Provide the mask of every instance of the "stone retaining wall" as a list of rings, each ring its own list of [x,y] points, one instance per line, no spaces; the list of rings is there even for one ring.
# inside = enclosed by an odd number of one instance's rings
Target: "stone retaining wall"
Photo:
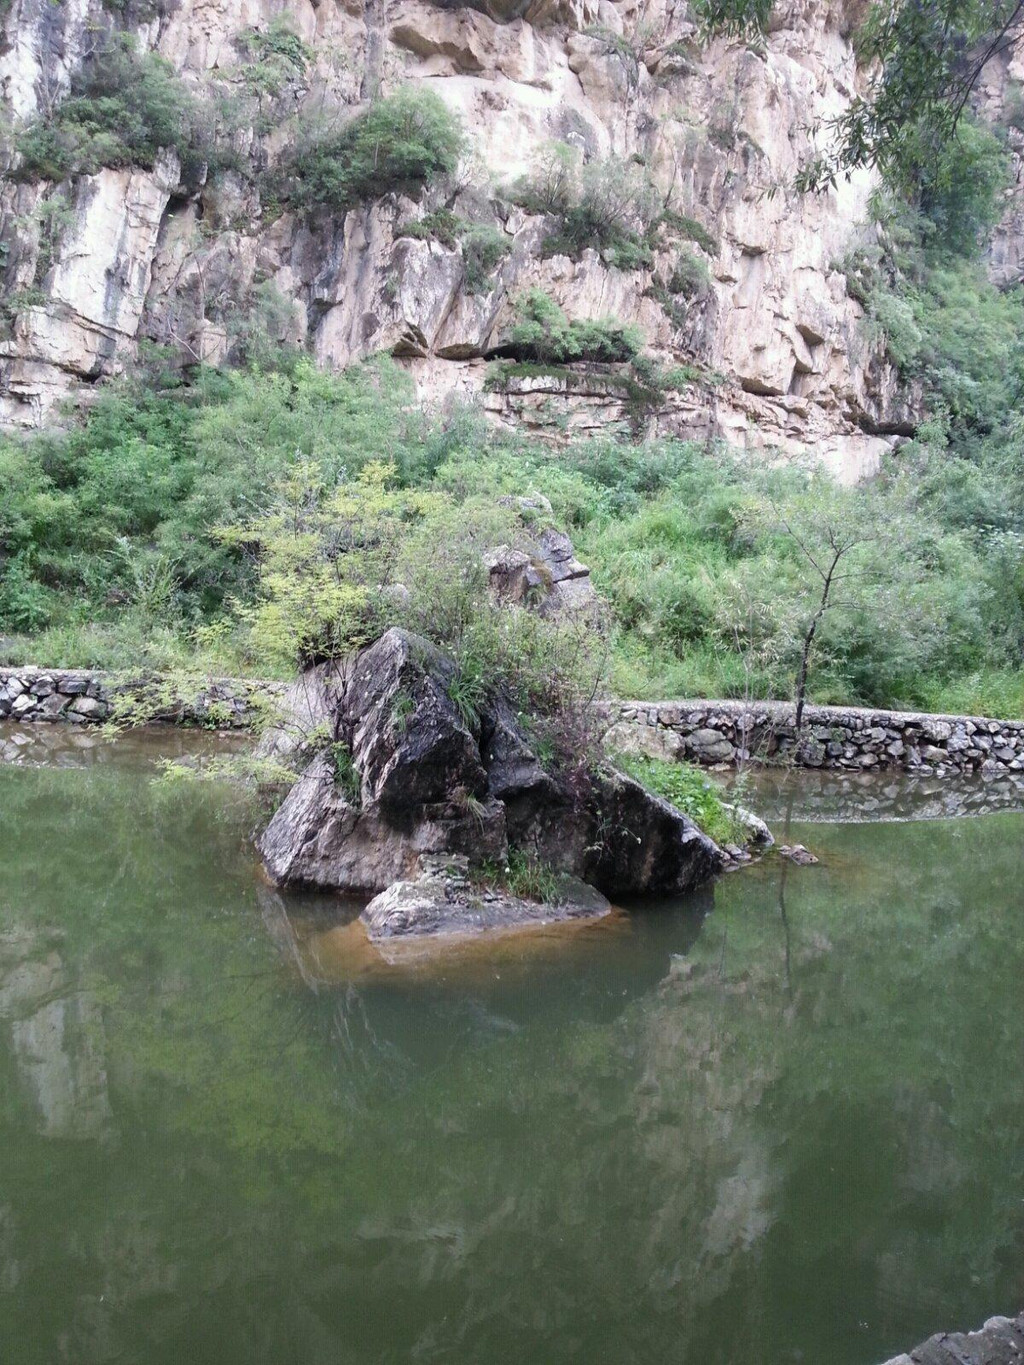
[[[125,680],[85,670],[47,669],[0,666],[0,720],[37,722],[67,721],[88,724],[101,723],[111,717],[118,692],[159,687],[159,682],[140,679]],[[252,723],[260,707],[284,689],[280,683],[245,680],[218,679],[199,682],[189,696],[159,698],[157,719],[184,724],[198,724],[222,728],[244,728]]]
[[[626,701],[604,704],[616,746],[711,765],[742,761],[795,763],[807,767],[858,771],[889,769],[941,776],[951,772],[1024,772],[1024,721],[816,706],[805,707],[803,731],[798,743],[792,704],[775,702],[707,701],[638,702]],[[0,720],[98,722],[108,719],[118,690],[140,686],[96,672],[0,666]],[[279,682],[219,679],[198,683],[192,696],[170,699],[159,709],[160,720],[241,729],[252,723],[259,709],[284,690]]]
[[[612,744],[656,755],[706,764],[732,764],[745,758],[760,762],[789,762],[808,767],[852,770],[893,769],[940,776],[950,773],[1024,771],[1024,720],[1006,721],[975,717],[882,711],[857,708],[806,706],[799,740],[795,729],[792,703],[723,701],[629,702],[612,703],[606,710],[613,725]]]

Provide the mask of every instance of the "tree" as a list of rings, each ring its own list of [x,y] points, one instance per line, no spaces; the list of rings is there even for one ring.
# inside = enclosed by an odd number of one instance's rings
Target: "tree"
[[[439,502],[437,495],[394,488],[395,466],[370,461],[350,480],[329,481],[318,463],[302,462],[277,483],[275,503],[268,512],[242,527],[226,527],[222,533],[226,541],[253,549],[260,556],[260,597],[254,608],[243,611],[250,623],[255,654],[289,666],[344,656],[373,639],[389,623],[395,599],[390,595],[399,548],[410,524]]]
[[[753,533],[777,542],[778,568],[774,591],[783,600],[774,620],[777,630],[781,622],[795,647],[796,668],[794,688],[796,730],[801,730],[811,664],[819,631],[827,614],[840,606],[855,608],[865,604],[868,593],[873,595],[884,578],[893,576],[896,560],[891,570],[878,553],[880,528],[875,513],[875,502],[867,492],[841,489],[825,476],[816,476],[802,489],[784,500],[769,496],[750,504],[745,519]]]

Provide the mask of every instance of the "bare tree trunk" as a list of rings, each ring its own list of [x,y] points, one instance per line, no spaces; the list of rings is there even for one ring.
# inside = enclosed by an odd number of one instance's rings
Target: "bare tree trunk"
[[[796,703],[795,726],[798,737],[801,730],[805,700],[810,651],[812,646],[821,612],[819,611],[815,616],[804,638],[800,663],[796,681],[795,699]]]
[[[836,551],[827,572],[823,578],[822,592],[818,607],[804,636],[800,663],[797,675],[795,697],[796,704],[795,723],[796,735],[799,740],[805,703],[810,653],[818,626],[828,607],[834,574],[843,552]]]

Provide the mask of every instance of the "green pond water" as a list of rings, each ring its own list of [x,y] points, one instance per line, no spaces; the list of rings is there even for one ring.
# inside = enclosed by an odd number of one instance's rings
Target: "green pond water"
[[[0,1085],[0,1359],[13,1365],[336,1365],[439,1361],[451,1365],[630,1365],[872,1365],[943,1327],[967,1327],[1024,1303],[1024,816],[1011,810],[968,819],[800,824],[800,812],[824,819],[832,796],[798,777],[763,786],[763,808],[821,857],[806,870],[772,860],[721,880],[705,894],[584,929],[503,941],[498,950],[381,964],[332,901],[282,898],[261,885],[247,836],[255,813],[230,789],[153,786],[155,756],[197,742],[164,734],[104,745],[77,733],[0,727]],[[899,810],[913,811],[913,789],[901,788]]]

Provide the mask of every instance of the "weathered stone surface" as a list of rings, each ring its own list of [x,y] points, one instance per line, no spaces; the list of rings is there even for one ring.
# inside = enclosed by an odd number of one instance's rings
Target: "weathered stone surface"
[[[34,427],[52,419],[62,399],[131,364],[145,339],[173,347],[183,363],[220,363],[232,348],[231,316],[246,314],[256,281],[269,281],[289,306],[276,324],[281,342],[307,345],[320,363],[337,368],[371,352],[392,351],[412,373],[422,402],[482,393],[488,357],[508,344],[515,295],[536,284],[579,319],[614,316],[639,326],[659,358],[699,362],[725,376],[712,401],[697,385],[667,396],[645,418],[659,432],[723,438],[742,450],[818,457],[847,480],[872,472],[898,432],[913,426],[913,410],[834,263],[874,229],[864,225],[872,177],[861,173],[822,196],[771,195],[766,190],[789,182],[812,148],[809,129],[839,114],[870,76],[857,63],[848,2],[778,4],[762,51],[731,40],[698,46],[687,6],[660,0],[642,6],[646,48],[629,71],[614,40],[636,32],[641,13],[634,0],[479,0],[464,6],[405,0],[390,6],[293,0],[287,18],[314,52],[309,87],[355,113],[372,92],[404,80],[434,88],[467,125],[478,165],[495,171],[503,187],[535,163],[541,146],[552,138],[568,141],[596,160],[614,154],[644,159],[668,205],[713,227],[717,239],[695,247],[711,275],[706,297],[668,311],[652,296],[653,270],[618,271],[596,252],[541,259],[546,224],[474,188],[455,197],[458,211],[505,232],[512,249],[483,293],[468,292],[463,248],[399,236],[400,226],[438,206],[392,197],[312,225],[296,214],[268,212],[243,177],[182,180],[175,159],[163,156],[152,170],[108,169],[69,186],[70,221],[57,240],[44,241],[40,206],[51,187],[8,183],[0,205],[10,236],[8,296],[26,299],[0,350],[0,421]],[[107,15],[101,0],[12,0],[0,22],[0,89],[18,119],[59,98]],[[266,27],[281,10],[277,0],[215,6],[186,1],[162,6],[159,21],[138,25],[139,42],[156,48],[192,84],[239,67],[238,35],[248,26]],[[582,371],[569,382],[539,378],[482,397],[492,421],[540,430],[555,439],[633,420],[620,387],[600,384]],[[252,130],[252,151],[273,165],[283,150],[284,114],[265,136]],[[1009,279],[1019,263],[1010,211],[992,262]],[[658,279],[668,275],[683,242],[668,236],[656,245]]]
[[[691,753],[700,761],[712,763],[729,761],[735,754],[734,744],[719,731],[710,727],[703,727],[691,733],[684,742],[687,753]]]
[[[592,822],[587,829],[588,843],[576,868],[579,876],[611,894],[663,893],[674,894],[691,890],[721,870],[722,856],[718,847],[689,820],[664,800],[649,793],[636,780],[613,771],[599,775],[596,784],[597,792],[589,811]]]
[[[507,852],[503,807],[493,800],[473,814],[442,802],[416,811],[388,812],[377,806],[363,808],[348,801],[338,786],[331,760],[322,754],[309,765],[259,839],[257,845],[270,878],[277,884],[313,886],[350,893],[376,893],[397,880],[417,877],[423,855],[471,853],[478,859],[501,860]]]
[[[818,863],[819,859],[802,844],[780,846],[778,851],[780,856],[785,858],[800,866],[810,866]]]
[[[897,770],[908,772],[1015,774],[1024,770],[1024,721],[816,706],[806,707],[803,740],[797,746],[792,704],[778,702],[684,701],[618,702],[601,705],[612,738],[608,748],[674,759],[681,754],[699,762],[745,761],[794,763],[822,770]],[[345,684],[336,664],[329,682],[326,666],[311,670],[290,689],[276,682],[214,679],[171,704],[163,718],[178,723],[201,723],[242,729],[278,709],[281,717],[260,742],[262,754],[285,757],[304,746],[313,732],[330,733],[334,708],[330,698]],[[52,719],[54,714],[84,723],[104,720],[105,712],[70,715],[72,699],[88,696],[109,703],[119,683],[82,670],[45,670],[56,690],[50,697],[39,697],[32,690],[44,672],[37,668],[0,666],[0,719],[27,721]],[[691,740],[702,729],[734,747],[730,760],[714,756],[725,751],[712,740],[701,750]],[[947,732],[947,740],[925,744],[923,735]],[[480,737],[500,746],[506,740],[489,730]],[[488,788],[493,787],[493,774],[488,772]],[[863,764],[865,755],[878,761]]]
[[[737,804],[723,803],[724,809],[731,814],[738,824],[742,826],[746,833],[748,842],[761,848],[768,848],[774,845],[774,838],[768,825],[763,819],[743,806]]]
[[[519,512],[521,523],[516,546],[499,545],[484,556],[491,590],[496,600],[505,605],[529,606],[544,615],[598,610],[598,598],[587,567],[576,558],[572,542],[566,534],[547,524],[535,530],[533,524],[537,517],[544,519],[552,517],[551,503],[540,494],[521,497],[504,497],[498,502]]]
[[[518,898],[500,889],[487,890],[472,886],[464,877],[439,870],[413,881],[398,881],[368,903],[361,916],[371,938],[376,940],[428,935],[471,935],[500,930],[518,929],[576,919],[592,920],[606,915],[611,908],[607,899],[591,887],[571,878],[564,878],[556,896],[544,903]]]
[[[978,1331],[965,1333],[953,1332],[937,1334],[910,1352],[891,1359],[885,1365],[1019,1365],[1024,1358],[1024,1312],[1016,1318],[992,1317]]]
[[[678,740],[686,757],[702,763],[742,760],[790,764],[819,769],[938,771],[945,773],[1015,771],[1024,745],[1024,720],[991,720],[983,718],[880,711],[850,707],[806,706],[801,734],[796,733],[793,705],[780,702],[703,701],[623,702],[605,704],[604,710],[610,723],[609,733],[626,735],[629,726],[646,737],[629,738],[637,750],[656,756],[660,746],[672,747]]]
[[[118,690],[124,685],[121,680],[82,670],[42,670],[29,666],[16,668],[0,665],[0,718],[30,722],[63,719],[80,724],[98,724],[109,718]],[[284,690],[280,683],[239,680],[211,679],[169,702],[160,718],[177,723],[215,723],[218,728],[246,728],[278,700]]]
[[[613,755],[640,756],[662,761],[679,761],[684,755],[684,741],[675,731],[667,728],[638,725],[630,721],[622,721],[608,728],[602,740],[605,751]]]
[[[402,809],[449,800],[456,791],[478,798],[485,793],[487,781],[479,750],[479,737],[468,730],[448,692],[455,671],[452,662],[426,640],[393,628],[358,656],[347,683],[342,704],[343,718],[339,733],[349,739],[353,763],[361,778],[363,805],[377,804]]]
[[[722,867],[721,851],[681,813],[614,769],[557,778],[544,771],[507,706],[485,707],[478,734],[468,731],[446,691],[453,667],[441,653],[418,637],[393,628],[360,654],[348,670],[330,732],[347,740],[361,795],[358,803],[340,789],[329,755],[318,756],[286,798],[258,842],[267,870],[275,882],[312,884],[347,891],[381,891],[396,880],[417,880],[424,855],[467,854],[477,862],[504,859],[510,844],[555,870],[579,878],[610,894],[675,893],[690,890]]]

